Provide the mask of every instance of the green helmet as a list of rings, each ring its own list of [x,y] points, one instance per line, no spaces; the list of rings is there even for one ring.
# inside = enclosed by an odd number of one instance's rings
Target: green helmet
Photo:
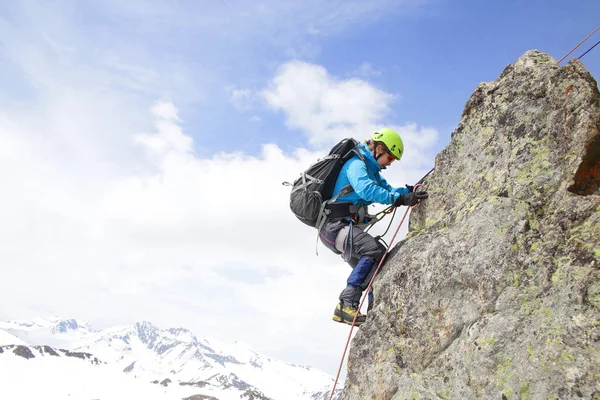
[[[384,143],[390,152],[398,159],[400,159],[403,153],[403,143],[398,133],[393,130],[389,128],[382,128],[373,134],[372,137],[373,140],[378,141]]]

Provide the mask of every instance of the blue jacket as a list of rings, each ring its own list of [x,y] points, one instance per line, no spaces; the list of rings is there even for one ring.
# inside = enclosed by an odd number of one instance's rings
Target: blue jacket
[[[332,197],[338,194],[343,187],[349,184],[353,187],[354,192],[339,198],[335,202],[351,202],[355,205],[369,205],[373,203],[388,204],[393,204],[396,199],[401,195],[409,193],[408,188],[392,188],[380,174],[381,168],[366,144],[362,143],[357,148],[365,159],[366,164],[356,155],[346,162],[343,166],[337,178],[334,188]]]

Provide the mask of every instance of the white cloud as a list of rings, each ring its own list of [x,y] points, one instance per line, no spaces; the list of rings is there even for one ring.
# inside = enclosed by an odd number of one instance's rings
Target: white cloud
[[[360,79],[339,80],[332,76],[321,66],[298,61],[292,61],[280,67],[277,74],[262,95],[271,107],[282,110],[286,113],[288,127],[302,129],[308,136],[310,143],[317,145],[328,144],[347,136],[361,137],[375,130],[377,125],[390,111],[389,103],[393,100],[394,96],[379,89]]]
[[[152,112],[157,119],[155,123],[158,129],[158,133],[154,134],[139,134],[135,136],[135,141],[143,146],[151,153],[160,158],[164,157],[171,152],[182,153],[188,153],[192,152],[193,139],[183,134],[181,128],[176,124],[179,120],[175,106],[171,103],[165,102],[158,102],[152,106]]]
[[[424,164],[430,164],[432,160],[431,155],[427,156],[424,152],[434,145],[439,135],[435,129],[426,127],[419,128],[415,123],[401,125],[388,123],[392,102],[397,97],[373,86],[367,81],[355,78],[347,80],[341,80],[329,75],[326,69],[321,66],[293,60],[280,67],[277,74],[263,92],[264,98],[272,108],[283,111],[286,116],[286,124],[291,128],[297,128],[306,134],[311,144],[320,147],[326,146],[345,137],[353,137],[359,140],[368,136],[382,126],[388,126],[397,130],[404,142],[405,150],[403,165],[407,165],[409,169],[422,168]]]
[[[151,111],[156,117],[161,118],[167,120],[181,121],[178,116],[178,111],[174,104],[170,102],[162,101],[158,101],[152,106]]]

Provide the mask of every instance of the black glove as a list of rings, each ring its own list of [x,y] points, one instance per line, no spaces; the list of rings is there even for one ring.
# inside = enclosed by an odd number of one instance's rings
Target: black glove
[[[414,192],[414,186],[412,186],[407,184],[405,185],[409,192],[410,193]]]
[[[399,196],[399,197],[394,203],[394,207],[405,206],[413,206],[417,204],[421,200],[427,199],[429,194],[425,191],[417,191],[419,192],[414,192]]]

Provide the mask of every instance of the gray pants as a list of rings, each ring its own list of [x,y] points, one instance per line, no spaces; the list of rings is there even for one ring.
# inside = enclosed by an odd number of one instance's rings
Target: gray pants
[[[343,228],[349,225],[350,222],[343,220],[327,220],[322,228],[320,232],[320,239],[325,246],[335,253],[346,257],[348,263],[353,269],[347,281],[347,286],[341,293],[339,298],[343,303],[354,306],[358,306],[363,292],[367,287],[377,268],[378,264],[386,250],[385,246],[370,235],[357,226],[353,226],[351,230],[351,250],[346,247],[342,253],[335,245],[338,235]],[[372,302],[372,294],[370,292],[369,301]]]

